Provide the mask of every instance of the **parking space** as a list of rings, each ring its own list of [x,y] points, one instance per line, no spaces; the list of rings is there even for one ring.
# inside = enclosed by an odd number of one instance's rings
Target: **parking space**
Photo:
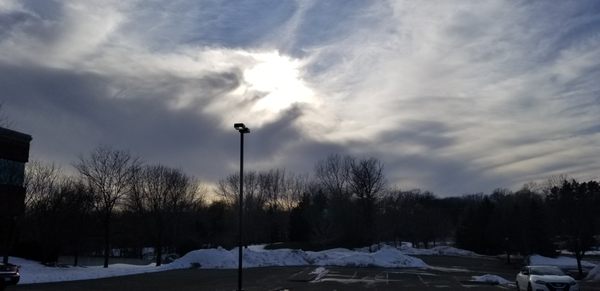
[[[496,290],[512,288],[515,286],[510,285],[506,286],[486,284],[471,281],[471,276],[477,274],[473,272],[462,269],[450,269],[450,268],[431,270],[413,269],[401,269],[355,268],[327,268],[327,274],[323,275],[322,278],[315,280],[311,284],[335,283],[345,288],[339,290],[360,290],[364,289],[385,290],[437,290],[441,289],[456,290],[468,289],[469,290]]]

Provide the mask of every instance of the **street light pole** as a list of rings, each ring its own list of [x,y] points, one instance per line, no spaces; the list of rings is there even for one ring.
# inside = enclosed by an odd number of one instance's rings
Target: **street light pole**
[[[239,212],[239,218],[238,251],[238,291],[242,291],[242,264],[243,230],[242,226],[243,218],[243,178],[244,144],[244,134],[251,132],[243,123],[235,123],[234,128],[240,132],[240,174],[239,181],[240,179],[239,194],[239,206],[238,204]]]

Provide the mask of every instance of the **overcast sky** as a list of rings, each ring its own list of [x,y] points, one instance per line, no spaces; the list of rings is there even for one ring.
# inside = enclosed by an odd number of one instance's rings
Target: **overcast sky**
[[[249,1],[202,1],[196,0],[146,1],[44,1],[0,0],[0,101],[14,128],[33,135],[31,158],[59,163],[66,167],[99,144],[132,151],[150,163],[161,163],[182,169],[204,181],[213,182],[238,170],[239,135],[233,128],[233,122],[244,122],[253,131],[247,137],[246,169],[284,168],[297,173],[312,172],[314,163],[332,153],[351,154],[357,157],[376,157],[384,163],[388,182],[404,189],[419,187],[443,196],[490,191],[500,186],[515,189],[527,182],[563,173],[583,180],[600,177],[600,1]]]

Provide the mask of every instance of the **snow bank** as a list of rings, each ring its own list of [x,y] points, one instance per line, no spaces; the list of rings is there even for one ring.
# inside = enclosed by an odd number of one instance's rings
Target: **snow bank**
[[[478,256],[475,253],[468,251],[446,246],[440,246],[429,249],[416,249],[406,242],[398,248],[385,244],[378,244],[371,247],[376,252],[368,252],[369,248],[351,250],[343,248],[338,248],[315,252],[288,249],[266,250],[264,245],[251,246],[243,250],[243,264],[245,268],[275,266],[347,266],[399,268],[430,268],[423,261],[410,255],[439,255],[462,256]],[[178,269],[194,268],[215,269],[230,269],[237,268],[238,262],[238,249],[227,250],[220,247],[213,249],[203,249],[190,252],[171,263],[156,267],[153,263],[145,266],[121,264],[112,264],[108,269],[100,266],[86,267],[47,267],[36,262],[17,258],[11,258],[11,262],[21,266],[21,284],[93,279]],[[542,260],[547,259],[554,260],[538,256],[532,258],[541,264],[552,264]]]
[[[483,282],[497,284],[502,285],[506,285],[511,284],[511,282],[497,275],[487,274],[480,276],[472,276],[474,282]]]
[[[219,247],[215,249],[204,249],[192,251],[182,257],[167,265],[169,269],[176,269],[189,268],[193,267],[218,269],[227,268],[233,268],[237,265],[238,259],[232,252]]]
[[[153,264],[144,266],[121,264],[114,264],[106,268],[100,266],[86,267],[48,267],[35,262],[12,257],[10,262],[21,266],[21,284],[93,279],[178,269],[194,268],[215,269],[233,269],[238,267],[238,249],[227,250],[220,247],[215,249],[204,249],[192,251],[171,263],[157,267]],[[419,259],[405,255],[400,250],[390,247],[384,247],[373,253],[359,252],[341,248],[314,252],[286,249],[268,250],[259,247],[243,249],[243,264],[244,268],[275,266],[305,266],[309,265],[324,266],[369,266],[399,268],[428,268],[429,266]]]
[[[396,248],[402,253],[406,255],[412,255],[433,256],[437,255],[444,256],[482,256],[474,252],[453,247],[449,246],[437,246],[432,248],[422,249],[418,248],[414,248],[411,243],[402,242],[400,246]],[[378,250],[384,248],[395,248],[394,246],[387,244],[381,243],[379,244],[375,244],[371,246],[371,250]],[[355,249],[356,251],[365,252],[369,252],[369,247],[364,247]]]
[[[420,259],[405,255],[400,250],[390,247],[384,247],[377,251],[372,253],[356,251],[351,251],[344,249],[336,249],[317,252],[306,252],[309,262],[314,265],[325,266],[371,266],[380,267],[403,268],[408,267],[425,268],[429,267]]]
[[[479,255],[471,251],[456,248],[448,246],[438,246],[428,249],[424,249],[406,248],[402,250],[405,254],[410,255],[433,255],[454,256],[479,256]]]
[[[560,256],[556,258],[545,257],[540,255],[531,255],[529,258],[529,265],[547,265],[560,267],[565,268],[570,268],[577,267],[577,262],[575,258],[570,257]],[[595,264],[585,261],[581,261],[583,267],[588,267],[592,268],[596,266]]]
[[[52,282],[80,280],[93,279],[143,273],[165,270],[161,267],[158,268],[153,264],[145,266],[134,265],[118,264],[110,265],[110,268],[103,268],[102,266],[84,267],[48,267],[34,261],[11,257],[9,261],[13,264],[20,266],[20,284]]]
[[[245,266],[252,267],[279,266],[298,266],[307,265],[306,253],[301,250],[282,249],[272,250],[254,251],[250,249],[245,249],[243,253],[243,263]],[[237,254],[238,250],[237,248],[230,251]],[[236,268],[237,266],[237,258],[236,260]]]
[[[596,282],[600,282],[600,264],[599,264],[590,271],[586,277],[585,280]]]

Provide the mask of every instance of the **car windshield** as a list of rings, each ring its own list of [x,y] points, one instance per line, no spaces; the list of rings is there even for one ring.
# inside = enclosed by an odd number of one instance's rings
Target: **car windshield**
[[[548,267],[531,267],[531,272],[529,272],[533,275],[566,275],[559,269],[560,268],[547,266]]]

